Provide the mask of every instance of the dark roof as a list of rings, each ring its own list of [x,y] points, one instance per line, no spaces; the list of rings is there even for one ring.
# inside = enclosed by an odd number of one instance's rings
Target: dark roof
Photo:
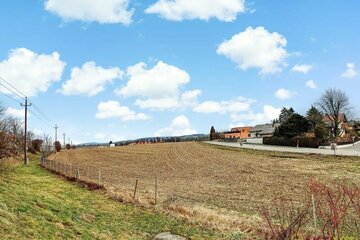
[[[250,130],[250,132],[254,133],[258,132],[262,134],[271,134],[275,131],[275,127],[279,124],[259,124],[261,125],[257,125]]]

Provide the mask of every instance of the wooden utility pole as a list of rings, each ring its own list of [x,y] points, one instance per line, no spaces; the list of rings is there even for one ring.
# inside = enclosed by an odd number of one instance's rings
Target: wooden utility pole
[[[28,100],[26,96],[25,99],[25,104],[22,104],[20,105],[25,107],[25,125],[24,142],[24,164],[26,165],[28,164],[27,157],[27,115],[28,107],[32,105],[30,102],[28,105]]]
[[[54,128],[55,130],[55,142],[57,142],[57,131],[59,128],[56,123]]]
[[[66,134],[64,132],[63,135],[63,147],[64,149],[66,145],[65,138]]]

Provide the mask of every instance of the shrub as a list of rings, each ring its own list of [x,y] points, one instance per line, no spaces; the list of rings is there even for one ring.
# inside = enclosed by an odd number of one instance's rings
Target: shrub
[[[268,145],[286,146],[290,146],[295,147],[298,145],[300,147],[318,148],[320,145],[319,141],[315,138],[311,137],[293,137],[295,138],[279,137],[274,136],[272,137],[264,137],[263,140],[263,144]]]
[[[36,139],[31,141],[31,145],[34,151],[36,152],[40,152],[41,150],[41,146],[43,142],[44,141],[40,139]]]
[[[54,143],[56,152],[60,152],[61,150],[61,143],[58,141],[57,141]]]
[[[315,180],[311,180],[308,185],[309,192],[304,194],[309,196],[305,198],[304,204],[297,207],[293,205],[289,204],[284,201],[274,202],[270,206],[268,205],[260,211],[263,220],[260,224],[260,232],[265,239],[279,239],[277,240],[297,239],[358,239],[356,237],[360,236],[360,188],[356,186],[350,186],[344,182],[337,182],[325,184]],[[315,210],[315,214],[317,222],[317,229],[314,228],[313,210]],[[312,204],[310,194],[314,196],[314,207]],[[317,238],[314,237],[315,230],[317,231]]]
[[[71,145],[70,144],[66,144],[66,149],[69,150],[71,149]]]

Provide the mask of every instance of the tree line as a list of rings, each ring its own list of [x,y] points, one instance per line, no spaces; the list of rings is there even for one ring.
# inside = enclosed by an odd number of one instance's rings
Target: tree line
[[[0,160],[11,157],[15,157],[23,154],[24,148],[24,137],[25,131],[23,126],[23,122],[21,119],[6,115],[6,109],[0,102]],[[51,149],[51,140],[49,136],[44,136],[44,139],[42,139],[35,137],[35,134],[28,130],[27,135],[27,141],[28,151],[34,153],[39,152],[43,152],[43,154],[49,154]]]

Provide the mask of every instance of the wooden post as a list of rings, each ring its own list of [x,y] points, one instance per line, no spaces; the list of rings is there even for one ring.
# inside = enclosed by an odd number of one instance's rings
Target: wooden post
[[[315,195],[311,194],[311,198],[313,213],[314,229],[314,239],[317,239],[317,225],[316,210],[315,205],[314,196]]]
[[[99,167],[98,181],[98,185],[101,185],[101,170]]]
[[[137,191],[138,183],[138,178],[136,178],[135,186],[134,193],[133,199],[134,198],[135,200]]]
[[[155,206],[157,203],[157,198],[158,184],[158,179],[156,176],[155,181]]]
[[[72,177],[72,164],[70,164],[70,171],[69,176]]]
[[[89,170],[90,167],[88,165],[87,170],[87,179],[91,179],[89,177],[90,168]]]
[[[77,175],[76,177],[79,181],[80,177],[80,171],[78,166],[77,171]]]

